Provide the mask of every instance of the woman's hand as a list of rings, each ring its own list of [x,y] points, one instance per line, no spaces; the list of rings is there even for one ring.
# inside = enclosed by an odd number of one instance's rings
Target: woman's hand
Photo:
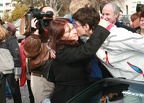
[[[101,17],[99,24],[97,24],[103,27],[106,28],[110,25],[110,22],[102,18]]]
[[[54,50],[50,50],[50,57],[54,59],[56,58],[56,52]]]
[[[99,24],[101,26],[105,28],[109,31],[111,30],[111,29],[114,25],[107,20],[102,18],[101,17]]]

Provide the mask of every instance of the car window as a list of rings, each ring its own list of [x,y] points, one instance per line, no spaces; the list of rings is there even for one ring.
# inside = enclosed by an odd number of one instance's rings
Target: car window
[[[120,103],[128,103],[123,101],[123,98],[127,96],[128,96],[132,97],[128,99],[139,98],[139,97],[142,98],[144,101],[144,94],[142,93],[140,93],[134,90],[134,92],[128,91],[128,88],[135,87],[135,88],[139,88],[141,89],[139,90],[144,92],[144,82],[130,80],[119,78],[107,78],[102,80],[98,82],[97,82],[90,86],[86,89],[81,92],[77,95],[72,98],[68,101],[65,103],[96,103],[94,102],[93,101],[94,98],[99,96],[100,92],[101,94],[100,100],[101,102],[99,103],[113,103],[114,101],[118,101],[122,100],[121,101]],[[134,102],[132,103],[138,103],[138,101]]]

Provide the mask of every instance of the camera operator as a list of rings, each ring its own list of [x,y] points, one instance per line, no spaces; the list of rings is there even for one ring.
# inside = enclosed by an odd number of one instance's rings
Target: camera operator
[[[44,6],[40,8],[41,13],[42,12],[46,12],[45,13],[48,11],[52,11],[53,13],[53,17],[51,18],[55,19],[56,17],[56,11],[55,13],[54,9],[51,9],[53,8],[46,6]],[[44,17],[44,19],[46,18],[48,17]]]
[[[50,103],[49,97],[54,87],[54,84],[50,82],[47,81],[43,76],[42,72],[44,68],[47,68],[47,62],[50,58],[50,54],[48,49],[47,46],[47,40],[48,38],[43,42],[43,39],[45,39],[45,36],[48,37],[48,32],[46,30],[45,32],[45,27],[48,26],[48,22],[50,22],[51,21],[45,22],[45,20],[49,19],[47,20],[55,19],[55,13],[53,9],[45,6],[40,9],[40,15],[39,15],[35,18],[31,20],[31,27],[34,31],[35,30],[31,35],[26,38],[24,45],[24,53],[27,58],[29,58],[28,65],[28,66],[31,71],[31,87],[34,97],[34,99],[35,103]],[[52,11],[54,15],[51,17],[45,17],[45,16],[41,19],[40,17],[43,15],[43,13],[46,13],[50,11]],[[37,60],[41,61],[44,65],[37,65],[32,62],[38,61]],[[31,55],[36,55],[33,59],[31,56]],[[42,23],[40,22],[44,22],[44,24]],[[41,31],[42,28],[42,33]],[[40,20],[38,19],[40,18]],[[31,65],[32,64],[34,65]]]

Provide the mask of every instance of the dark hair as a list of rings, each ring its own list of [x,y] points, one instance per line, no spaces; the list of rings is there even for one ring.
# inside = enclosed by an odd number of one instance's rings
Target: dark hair
[[[71,40],[61,40],[61,39],[65,32],[65,26],[67,23],[71,23],[71,21],[69,19],[65,18],[58,18],[54,20],[50,22],[50,23],[47,29],[48,29],[48,31],[50,38],[49,43],[48,43],[50,47],[54,50],[56,49],[56,45],[60,47],[64,47],[64,45],[74,45],[78,43],[77,41]]]
[[[136,8],[136,12],[142,12],[144,9],[144,4],[137,4]]]
[[[134,22],[138,17],[139,19],[139,17],[138,13],[133,13],[130,17],[131,21]]]
[[[140,15],[140,20],[142,16],[143,18],[144,16],[144,11],[142,11],[142,13]]]
[[[102,13],[103,7],[108,3],[105,2],[103,3],[101,3],[99,8],[100,10],[101,15]]]
[[[88,24],[91,30],[92,29],[94,31],[100,20],[100,16],[98,11],[93,7],[89,6],[91,7],[86,6],[88,7],[81,8],[75,13],[74,13],[72,17],[74,18],[72,19],[76,19],[74,20],[78,21],[83,25]]]
[[[144,4],[140,6],[142,7],[140,8],[141,12],[144,11]]]

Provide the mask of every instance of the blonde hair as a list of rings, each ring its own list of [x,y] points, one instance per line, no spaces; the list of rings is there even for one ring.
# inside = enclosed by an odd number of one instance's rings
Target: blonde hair
[[[1,42],[5,39],[7,39],[5,38],[9,36],[9,34],[8,30],[6,30],[1,24],[0,26],[0,42]]]
[[[85,7],[87,5],[92,5],[92,3],[88,0],[72,0],[69,7],[69,10],[72,16],[78,9]]]

